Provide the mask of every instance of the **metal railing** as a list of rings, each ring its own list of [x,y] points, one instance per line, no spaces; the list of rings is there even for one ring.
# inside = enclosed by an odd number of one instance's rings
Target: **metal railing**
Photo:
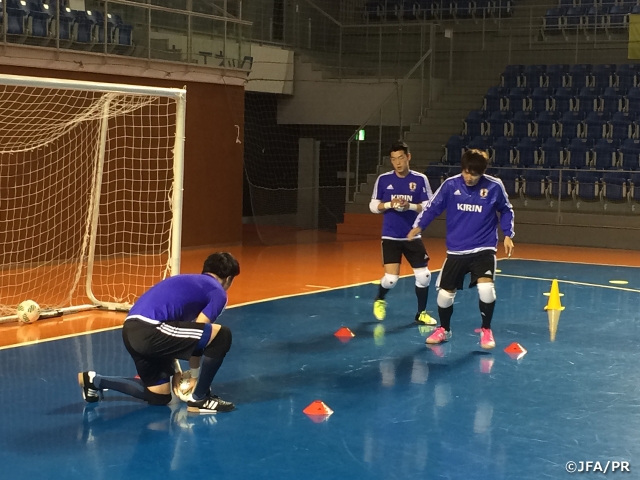
[[[424,114],[425,108],[430,108],[433,97],[433,74],[435,54],[433,48],[429,48],[414,65],[404,77],[396,83],[395,87],[383,101],[379,104],[362,124],[357,127],[347,142],[346,181],[345,202],[349,202],[351,198],[350,184],[351,168],[351,156],[352,144],[359,134],[375,117],[379,117],[378,134],[378,165],[382,164],[382,146],[383,110],[386,104],[392,97],[396,96],[398,104],[398,114],[399,138],[403,136],[404,116],[404,86],[420,68],[419,80],[420,84],[420,115]],[[356,192],[359,184],[360,168],[360,141],[356,141],[354,184]],[[429,36],[429,44],[434,46],[435,26],[431,25]],[[430,59],[428,75],[425,76],[425,62]],[[427,88],[424,87],[427,80],[428,82]]]
[[[183,10],[128,0],[106,0],[102,2],[87,2],[86,12],[74,12],[69,9],[52,7],[55,11],[48,12],[49,19],[34,28],[37,18],[30,15],[28,10],[7,9],[7,2],[2,2],[3,43],[8,44],[22,44],[34,47],[54,48],[58,50],[76,50],[91,53],[121,55],[150,60],[160,60],[222,68],[241,69],[250,69],[252,61],[250,45],[252,22],[227,15],[216,15]],[[13,15],[17,22],[9,22],[9,15]],[[116,15],[121,19],[120,23],[115,21]]]

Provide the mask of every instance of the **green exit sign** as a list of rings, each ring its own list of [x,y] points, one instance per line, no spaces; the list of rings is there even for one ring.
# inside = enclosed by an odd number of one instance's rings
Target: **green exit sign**
[[[362,129],[358,131],[357,141],[364,141],[365,139],[365,131],[366,130]]]

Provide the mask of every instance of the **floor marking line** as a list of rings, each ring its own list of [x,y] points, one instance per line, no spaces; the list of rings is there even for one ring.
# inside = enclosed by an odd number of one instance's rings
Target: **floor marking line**
[[[501,274],[497,274],[497,276],[511,278],[515,278],[528,280],[545,281],[552,282],[550,281],[556,280],[560,283],[563,283],[575,285],[601,288],[639,293],[640,293],[640,289],[634,289],[622,287],[619,287],[608,285],[595,284],[582,282],[568,280],[564,280],[548,278],[534,277],[517,275]]]

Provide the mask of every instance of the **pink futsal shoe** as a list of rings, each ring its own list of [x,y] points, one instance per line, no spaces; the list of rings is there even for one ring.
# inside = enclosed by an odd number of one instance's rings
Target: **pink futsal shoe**
[[[451,331],[447,331],[442,327],[438,327],[426,340],[426,344],[439,344],[448,341],[452,335]]]
[[[480,328],[480,344],[481,348],[486,349],[491,349],[495,347],[495,341],[491,329]]]

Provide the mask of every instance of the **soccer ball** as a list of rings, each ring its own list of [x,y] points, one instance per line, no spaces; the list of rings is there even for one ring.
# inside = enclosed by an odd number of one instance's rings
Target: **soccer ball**
[[[18,319],[20,323],[27,324],[32,323],[37,321],[40,315],[40,307],[35,301],[31,300],[25,300],[18,305],[17,310]]]
[[[195,385],[192,386],[191,377],[191,373],[188,371],[181,373],[176,373],[174,376],[173,389],[174,393],[180,400],[184,401],[188,401],[195,388]]]

